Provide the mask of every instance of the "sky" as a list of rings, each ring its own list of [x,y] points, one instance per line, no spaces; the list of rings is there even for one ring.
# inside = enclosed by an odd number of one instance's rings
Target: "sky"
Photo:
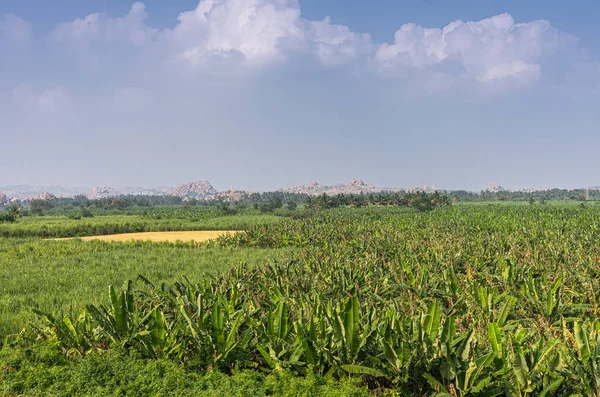
[[[217,189],[271,190],[316,181],[326,184],[344,183],[356,176],[375,186],[401,187],[429,185],[449,189],[483,190],[491,181],[512,189],[531,187],[576,187],[600,185],[600,40],[600,3],[595,0],[562,1],[430,0],[149,0],[142,2],[118,0],[0,0],[0,186],[15,184],[112,187],[170,185],[207,178]]]

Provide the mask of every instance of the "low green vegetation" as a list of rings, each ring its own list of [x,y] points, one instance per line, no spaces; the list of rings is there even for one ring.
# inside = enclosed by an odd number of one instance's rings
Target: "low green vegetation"
[[[67,217],[47,216],[29,217],[21,218],[17,222],[0,224],[0,237],[39,237],[46,238],[77,237],[123,233],[193,230],[243,230],[258,223],[278,222],[282,218],[271,214],[240,214],[223,216],[218,214],[190,211],[182,211],[181,217],[177,215],[171,216],[152,212],[140,215],[116,215],[96,216],[92,218],[71,219]]]
[[[166,389],[174,394],[277,395],[363,395],[368,391],[393,395],[489,396],[600,395],[600,212],[597,206],[520,205],[436,206],[422,212],[418,206],[376,205],[333,208],[306,203],[315,208],[303,215],[254,225],[241,234],[223,237],[201,245],[181,244],[56,242],[10,237],[0,242],[1,280],[13,283],[2,303],[21,302],[9,311],[12,320],[4,324],[7,336],[0,359],[0,380],[5,394],[79,394],[124,394],[139,381],[160,395]],[[43,274],[50,274],[64,262],[69,263],[68,277],[75,279],[66,289],[62,275],[41,284]],[[108,389],[98,388],[102,376],[109,380],[122,361],[132,369],[116,376]],[[43,296],[45,288],[26,288],[29,277],[53,292]],[[41,308],[35,321],[30,308]],[[162,384],[155,371],[167,374]]]
[[[267,375],[251,370],[237,371],[230,375],[214,372],[204,373],[188,370],[170,360],[144,360],[132,353],[119,349],[113,350],[101,355],[91,355],[85,358],[67,359],[56,346],[43,344],[33,349],[16,349],[8,348],[0,351],[0,395],[54,396],[86,396],[95,397],[118,396],[163,396],[250,397],[272,395],[285,397],[300,396],[329,397],[367,397],[371,395],[366,387],[357,380],[335,380],[316,375],[301,378],[288,371]]]
[[[36,318],[32,308],[53,313],[71,313],[86,303],[106,303],[108,298],[106,292],[109,284],[120,284],[127,279],[136,279],[139,273],[159,283],[164,282],[172,283],[185,276],[191,279],[198,279],[209,273],[228,270],[230,266],[243,263],[253,266],[267,262],[278,261],[288,257],[292,250],[266,249],[244,249],[216,248],[199,250],[187,243],[174,244],[142,242],[127,242],[121,243],[70,241],[44,241],[37,239],[16,239],[0,238],[0,336],[17,332]]]

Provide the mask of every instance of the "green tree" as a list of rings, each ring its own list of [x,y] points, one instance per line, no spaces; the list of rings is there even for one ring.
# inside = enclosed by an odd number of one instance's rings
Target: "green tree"
[[[29,203],[29,208],[31,212],[32,213],[36,215],[43,215],[44,210],[49,210],[53,208],[53,204],[52,202],[48,200],[36,199],[32,199]]]
[[[13,205],[9,206],[8,210],[5,215],[4,214],[3,221],[4,221],[12,223],[16,221],[21,215],[21,208],[15,204],[11,204]]]

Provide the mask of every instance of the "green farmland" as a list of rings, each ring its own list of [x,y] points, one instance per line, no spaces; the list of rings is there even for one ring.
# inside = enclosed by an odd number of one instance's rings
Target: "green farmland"
[[[150,214],[109,214],[76,220],[60,214],[23,218],[0,227],[0,395],[77,395],[364,396],[375,395],[402,396],[600,396],[600,205],[455,204],[421,212],[414,209],[379,206],[327,209],[289,218],[267,214],[214,214],[192,218],[170,209]],[[167,230],[247,230],[200,244],[184,243],[51,241],[46,238]]]

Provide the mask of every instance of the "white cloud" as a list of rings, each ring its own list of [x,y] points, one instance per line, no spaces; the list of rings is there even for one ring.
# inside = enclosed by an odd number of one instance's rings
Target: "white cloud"
[[[166,32],[169,44],[176,49],[180,58],[196,63],[201,63],[211,56],[228,57],[241,55],[248,64],[265,64],[286,60],[285,51],[289,49],[297,49],[303,46],[305,32],[300,15],[300,9],[296,0],[201,0],[195,10],[182,13],[179,17],[179,23],[174,29]]]
[[[544,58],[555,54],[565,42],[572,43],[569,36],[557,31],[548,21],[536,21],[517,24],[510,14],[503,14],[475,22],[454,21],[443,28],[428,29],[414,24],[403,25],[396,33],[394,44],[382,44],[375,55],[376,66],[379,71],[391,73],[412,68],[426,68],[456,62],[462,66],[462,73],[466,76],[482,83],[506,79],[513,79],[524,84],[529,84],[540,78]]]
[[[541,74],[540,64],[530,64],[520,61],[514,61],[509,63],[502,63],[488,68],[483,75],[477,77],[479,81],[487,82],[485,81],[500,80],[506,78],[513,78],[522,80],[525,82],[537,80]]]
[[[140,46],[150,43],[156,36],[157,30],[150,27],[146,24],[147,13],[145,5],[140,2],[136,2],[132,6],[128,14],[124,16],[116,18],[112,18],[103,13],[95,13],[68,23],[62,23],[56,26],[51,36],[58,42],[71,42],[81,44],[89,44],[95,41],[102,40],[108,42],[120,42],[125,41],[133,45]]]
[[[334,67],[341,66],[364,59],[372,54],[374,46],[369,34],[359,34],[351,31],[349,27],[342,25],[338,25],[332,24],[329,17],[321,21],[310,22],[311,32],[310,38],[313,43],[313,51],[317,58],[325,65],[329,67]]]
[[[375,59],[379,67],[384,69],[393,70],[408,67],[422,68],[434,65],[436,63],[440,62],[446,58],[442,38],[444,32],[440,29],[427,29],[415,24],[404,24],[395,34],[395,40],[394,44],[390,44],[386,43],[382,44],[375,55]]]
[[[547,21],[516,23],[510,14],[502,14],[478,21],[455,21],[442,28],[428,28],[412,23],[402,25],[395,33],[393,43],[374,43],[369,34],[357,33],[347,26],[334,24],[328,17],[317,22],[303,19],[298,0],[200,0],[194,10],[182,12],[173,28],[158,30],[148,25],[146,8],[142,2],[134,3],[127,15],[115,17],[98,12],[68,23],[59,24],[52,33],[52,38],[80,54],[83,45],[96,66],[99,53],[111,61],[141,65],[150,82],[152,73],[180,74],[187,77],[202,74],[229,76],[244,71],[254,71],[270,65],[282,65],[291,59],[303,58],[316,61],[327,68],[340,68],[349,65],[364,65],[362,72],[372,72],[382,78],[408,79],[413,84],[421,82],[426,90],[433,92],[449,89],[455,84],[466,83],[491,87],[527,87],[544,77],[544,63],[565,48],[578,48],[575,37],[559,31]]]
[[[30,23],[14,15],[4,15],[0,20],[0,43],[13,43],[17,44],[29,41],[32,37],[32,27]]]

